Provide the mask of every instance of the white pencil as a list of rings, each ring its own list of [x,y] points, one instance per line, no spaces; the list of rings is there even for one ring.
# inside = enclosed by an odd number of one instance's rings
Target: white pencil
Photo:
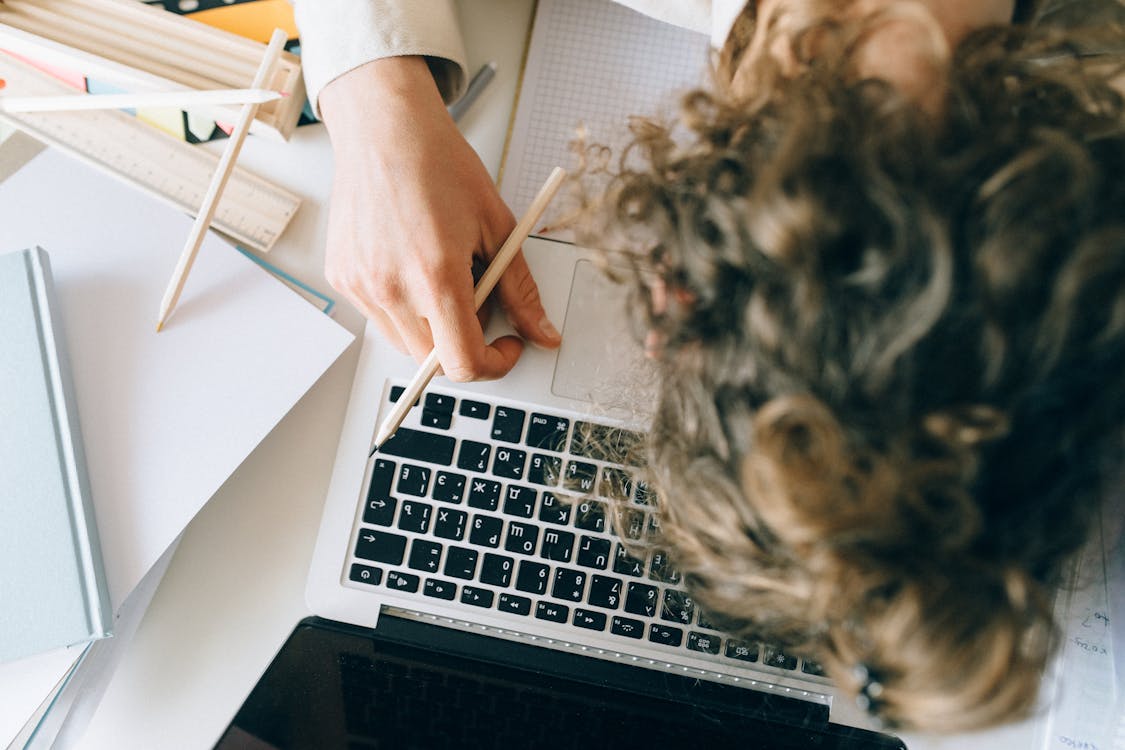
[[[210,184],[162,301],[157,327],[158,332],[162,329],[178,300],[205,233],[213,218],[219,198],[229,177],[242,144],[259,105],[251,103],[243,106],[241,112],[218,163]],[[286,32],[275,28],[250,88],[256,89],[265,88],[287,40]]]
[[[561,167],[555,167],[523,216],[516,225],[476,285],[474,292],[474,306],[479,310],[527,238],[561,185],[567,173]],[[419,369],[377,431],[374,444],[370,452],[369,457],[392,436],[422,392],[435,375],[439,367],[436,350],[432,350]]]
[[[200,106],[260,104],[278,99],[286,94],[265,89],[212,89],[214,90],[134,93],[60,95],[54,96],[0,96],[0,112],[23,113],[104,109],[173,108],[186,110]]]

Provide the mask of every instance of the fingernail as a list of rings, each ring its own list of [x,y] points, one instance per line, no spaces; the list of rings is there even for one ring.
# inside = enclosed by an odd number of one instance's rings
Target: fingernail
[[[551,322],[548,317],[544,316],[539,323],[540,330],[547,339],[554,340],[559,340],[561,337],[559,332]]]

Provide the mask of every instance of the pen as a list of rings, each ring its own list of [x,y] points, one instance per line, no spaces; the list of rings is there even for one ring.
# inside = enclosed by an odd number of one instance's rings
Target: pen
[[[199,91],[173,91],[142,93],[56,95],[46,96],[0,96],[0,112],[22,113],[106,109],[123,109],[149,107],[168,107],[186,109],[197,106],[239,104],[260,104],[280,98],[285,94],[265,89],[216,89]]]
[[[474,289],[474,306],[478,311],[517,253],[561,185],[567,173],[561,167],[555,167],[523,216],[516,225],[491,262]],[[436,373],[439,366],[436,349],[431,351],[390,412],[379,427],[369,457],[392,436],[422,392]]]
[[[472,105],[496,74],[496,62],[489,62],[480,68],[470,81],[463,96],[452,104],[448,109],[454,121],[458,121],[461,117]]]
[[[178,300],[206,231],[214,216],[220,196],[228,180],[243,142],[259,105],[251,103],[243,106],[223,152],[188,237],[162,301],[156,331],[161,331]],[[276,63],[284,49],[287,38],[286,32],[275,28],[250,88],[263,88],[269,81]]]

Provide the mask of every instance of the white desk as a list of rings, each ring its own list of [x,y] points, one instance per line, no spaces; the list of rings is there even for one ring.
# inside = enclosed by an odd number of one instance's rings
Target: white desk
[[[295,624],[309,613],[302,595],[358,351],[354,345],[320,380],[220,490],[189,527],[129,651],[114,676],[80,746],[100,750],[168,748],[211,748]],[[332,166],[328,139],[322,125],[300,128],[289,144],[274,144],[249,138],[242,155],[243,164],[305,196],[306,202],[271,256],[274,262],[322,290],[330,290],[323,277],[323,243]],[[498,76],[460,124],[494,176],[499,167],[525,36],[534,4],[528,0],[461,0],[461,19],[473,71],[488,59],[499,62]],[[934,750],[941,748],[1029,748],[1029,724],[967,738],[907,738],[911,748]],[[363,319],[346,304],[341,304],[336,318],[352,331],[360,332]]]

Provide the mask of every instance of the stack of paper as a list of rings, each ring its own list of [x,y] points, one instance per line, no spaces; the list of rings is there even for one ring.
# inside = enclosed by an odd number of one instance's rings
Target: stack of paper
[[[160,335],[154,329],[161,296],[191,224],[191,218],[76,161],[47,150],[0,183],[0,251],[41,245],[50,253],[71,363],[111,604],[116,612],[213,493],[348,345],[352,335],[216,236],[206,238],[175,314]],[[12,670],[0,669],[0,696],[23,697],[18,708],[0,701],[0,746],[8,742],[40,700],[18,686],[34,683],[32,666],[18,661]],[[73,662],[74,656],[46,655],[37,680],[53,684]]]

